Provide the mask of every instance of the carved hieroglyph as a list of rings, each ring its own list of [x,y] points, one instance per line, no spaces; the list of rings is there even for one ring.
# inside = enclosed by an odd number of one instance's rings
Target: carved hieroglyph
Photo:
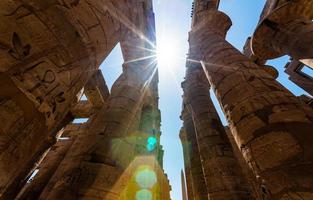
[[[131,26],[130,16],[131,12],[130,2],[118,1],[86,0],[65,1],[61,0],[41,1],[42,0],[20,1],[2,0],[0,4],[0,88],[0,119],[6,119],[0,121],[0,196],[10,191],[14,193],[14,188],[10,189],[11,185],[19,186],[19,181],[23,180],[32,166],[44,151],[55,142],[55,133],[71,119],[67,114],[72,104],[77,102],[77,94],[82,88],[88,79],[116,44],[122,34],[120,19],[123,19],[124,26]],[[19,160],[19,166],[14,164]]]

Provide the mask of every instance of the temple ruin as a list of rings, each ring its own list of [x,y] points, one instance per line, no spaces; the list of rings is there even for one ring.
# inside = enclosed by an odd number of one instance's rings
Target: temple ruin
[[[0,200],[152,200],[170,200],[171,186],[163,166],[164,151],[160,141],[161,135],[161,116],[159,108],[158,71],[155,51],[157,43],[155,28],[155,19],[152,0],[0,0]],[[219,9],[220,0],[194,0],[192,11],[192,22],[189,34],[189,50],[186,60],[186,74],[181,86],[183,91],[181,119],[184,123],[179,134],[183,148],[184,168],[181,174],[183,200],[313,200],[313,98],[313,77],[306,73],[304,69],[313,70],[313,0],[267,0],[253,35],[248,38],[243,50],[238,50],[225,40],[226,35],[232,24],[231,19]],[[117,44],[121,46],[123,57],[123,71],[110,90],[99,67]],[[274,67],[267,65],[266,61],[286,55],[291,57],[284,69],[291,81],[306,91],[307,95],[297,97],[277,81],[278,72]],[[211,98],[211,88],[215,94],[228,122],[228,127],[223,125]]]
[[[290,56],[293,60],[286,65],[286,73],[290,75],[290,80],[312,95],[313,78],[300,71],[305,66],[312,67],[313,50],[312,46],[313,36],[313,1],[301,0],[297,1],[267,0],[256,29],[252,37],[248,38],[242,53],[226,41],[225,37],[232,24],[231,19],[218,9],[220,1],[195,0],[193,8],[193,19],[189,39],[190,48],[186,66],[186,77],[182,85],[184,92],[184,99],[182,117],[184,124],[181,134],[181,139],[184,144],[186,186],[188,199],[239,199],[282,199],[286,200],[305,199],[313,199],[313,119],[312,102],[310,96],[296,97],[277,81],[278,73],[273,67],[265,65],[266,61],[284,55]],[[223,127],[210,97],[210,87],[212,87],[217,98],[227,119],[229,127]],[[198,178],[195,166],[202,166],[202,180]],[[205,182],[205,189],[200,181]],[[192,157],[198,157],[196,162]]]

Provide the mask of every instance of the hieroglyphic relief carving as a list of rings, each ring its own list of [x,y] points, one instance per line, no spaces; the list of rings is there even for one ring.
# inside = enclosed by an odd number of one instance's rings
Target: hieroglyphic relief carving
[[[24,45],[21,40],[19,36],[15,31],[12,36],[11,46],[4,44],[0,43],[0,48],[1,50],[5,50],[14,58],[18,60],[22,60],[27,56],[30,54],[31,45],[29,44]]]
[[[45,114],[47,127],[51,127],[60,117],[62,117],[67,105],[69,104],[71,100],[69,97],[68,89],[58,77],[58,72],[57,67],[51,61],[47,59],[43,59],[22,68],[15,70],[12,74],[12,79],[15,83],[35,104],[39,111]]]
[[[0,92],[12,99],[14,105],[21,106],[22,115],[25,119],[18,131],[18,137],[14,137],[15,140],[8,143],[9,148],[0,153],[0,172],[0,196],[8,191],[12,194],[18,190],[15,183],[23,179],[40,154],[49,148],[55,138],[55,132],[61,128],[72,118],[63,117],[70,109],[79,95],[77,95],[83,86],[116,44],[123,32],[121,27],[120,18],[129,25],[137,24],[138,17],[133,14],[132,1],[116,0],[101,1],[87,0],[58,0],[44,1],[38,0],[18,1],[2,0],[0,4],[0,15],[4,17],[0,21],[0,40],[1,44],[0,55],[0,67],[1,75],[6,78],[5,84],[9,84],[20,95]],[[85,176],[87,169],[84,168],[82,173],[86,181],[80,180],[80,172],[67,175],[66,184],[74,184],[75,191],[79,182],[89,185],[89,181],[97,175],[91,174]],[[110,188],[116,179],[112,174],[102,173],[108,175],[105,179],[97,179],[103,181]],[[93,165],[100,165],[94,159],[89,163]],[[18,160],[19,166],[13,164]],[[143,3],[133,3],[137,6]],[[144,20],[139,17],[140,22]],[[8,195],[8,199],[13,196]]]

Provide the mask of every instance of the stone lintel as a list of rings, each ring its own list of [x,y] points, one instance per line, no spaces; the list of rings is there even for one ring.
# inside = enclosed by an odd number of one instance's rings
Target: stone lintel
[[[97,70],[94,74],[89,80],[87,84],[86,84],[84,88],[85,90],[85,94],[93,106],[98,108],[103,106],[107,103],[109,95],[110,95],[109,90],[106,84],[106,82],[102,74],[101,70]]]
[[[92,104],[88,101],[84,100],[80,100],[71,110],[71,114],[76,118],[89,118],[95,111]]]
[[[289,80],[290,80],[308,93],[313,96],[313,80],[312,78],[301,71],[302,69],[305,65],[301,62],[297,60],[291,60],[291,61],[287,63],[285,67],[285,71],[289,76]]]

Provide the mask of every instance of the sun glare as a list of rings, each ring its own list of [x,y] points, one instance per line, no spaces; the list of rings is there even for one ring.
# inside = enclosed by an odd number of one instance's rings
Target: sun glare
[[[178,46],[174,41],[168,40],[164,40],[157,43],[157,58],[158,64],[160,68],[169,66],[174,65],[176,64],[179,59],[179,55]]]

